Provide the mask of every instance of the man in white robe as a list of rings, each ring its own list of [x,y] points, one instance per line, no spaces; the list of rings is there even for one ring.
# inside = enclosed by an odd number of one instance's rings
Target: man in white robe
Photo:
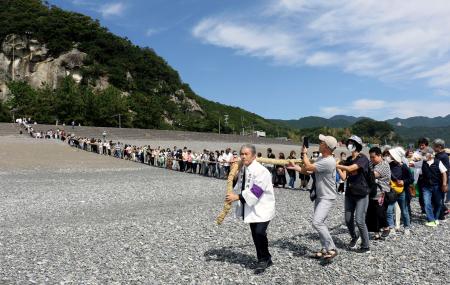
[[[264,272],[266,268],[272,265],[271,256],[268,249],[267,228],[270,221],[275,216],[275,200],[272,182],[272,178],[270,172],[256,160],[256,151],[255,146],[247,144],[242,146],[240,151],[240,155],[243,166],[239,173],[237,182],[234,188],[234,192],[227,195],[226,202],[237,202],[236,212],[237,216],[243,217],[244,223],[250,224],[251,231],[257,254],[258,262],[255,272],[257,274]]]

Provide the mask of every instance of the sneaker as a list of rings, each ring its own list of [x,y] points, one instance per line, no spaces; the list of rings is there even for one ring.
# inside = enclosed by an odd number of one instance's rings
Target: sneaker
[[[436,225],[439,225],[440,224],[439,220],[435,220]]]
[[[260,274],[264,272],[265,272],[266,268],[270,267],[273,263],[271,259],[270,259],[266,261],[259,261],[256,268],[254,272],[256,274]]]
[[[349,244],[349,248],[352,249],[356,249],[357,245],[357,243],[361,241],[361,237],[358,236],[357,238],[352,238],[352,239]]]
[[[410,234],[410,229],[406,228],[405,230],[404,228],[404,235],[409,236]]]
[[[436,221],[429,221],[431,222],[426,222],[425,225],[429,227],[436,227],[438,224],[437,225]]]
[[[366,247],[368,248],[361,247],[356,251],[359,253],[365,253],[367,254],[371,252],[370,249],[371,248]]]
[[[390,233],[390,229],[384,229],[382,232],[381,237],[384,238],[388,237]]]

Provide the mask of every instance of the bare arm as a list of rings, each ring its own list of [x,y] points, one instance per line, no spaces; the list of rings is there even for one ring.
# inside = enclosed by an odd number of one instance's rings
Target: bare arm
[[[337,170],[339,174],[339,175],[343,181],[345,181],[347,177],[347,173],[344,171],[338,168],[337,169]]]
[[[337,165],[337,169],[339,169],[348,172],[346,173],[355,171],[359,169],[359,166],[357,164],[353,164],[349,166],[341,165]]]
[[[308,173],[315,172],[316,170],[316,168],[314,164],[312,163],[311,162],[307,155],[307,150],[305,147],[302,151],[303,155],[303,159],[304,165],[303,170]]]
[[[445,173],[441,173],[442,177],[442,184],[443,188],[447,187],[448,183],[447,178],[448,178],[447,176],[447,172],[443,172]]]

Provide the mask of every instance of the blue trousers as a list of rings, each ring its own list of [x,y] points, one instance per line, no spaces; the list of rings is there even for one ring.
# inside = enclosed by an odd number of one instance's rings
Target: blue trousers
[[[389,228],[393,228],[395,227],[394,216],[395,203],[398,203],[401,211],[401,214],[404,226],[406,228],[410,227],[410,217],[406,199],[406,194],[405,192],[409,190],[405,190],[398,196],[396,201],[388,205],[387,210],[387,220]]]
[[[440,215],[440,213],[442,209],[442,197],[443,193],[441,192],[440,187],[439,185],[434,185],[432,186],[424,186],[422,190],[423,191],[423,195],[426,215],[428,221],[434,221],[438,219]]]

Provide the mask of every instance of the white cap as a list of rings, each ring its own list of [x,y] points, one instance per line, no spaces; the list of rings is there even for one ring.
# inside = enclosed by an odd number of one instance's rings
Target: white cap
[[[353,135],[347,140],[352,140],[362,146],[363,146],[363,143],[361,138],[355,135]]]
[[[405,152],[402,147],[397,147],[390,149],[389,152],[392,157],[396,162],[401,163],[402,161],[402,157],[406,156],[405,155]]]
[[[329,149],[334,150],[337,146],[337,139],[332,136],[327,136],[320,134],[319,136],[319,140],[325,142]]]

